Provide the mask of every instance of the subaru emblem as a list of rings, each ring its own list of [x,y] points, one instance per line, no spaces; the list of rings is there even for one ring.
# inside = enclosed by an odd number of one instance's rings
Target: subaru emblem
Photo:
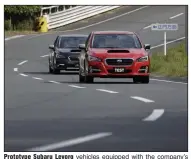
[[[123,61],[120,59],[118,59],[117,62],[120,63]]]

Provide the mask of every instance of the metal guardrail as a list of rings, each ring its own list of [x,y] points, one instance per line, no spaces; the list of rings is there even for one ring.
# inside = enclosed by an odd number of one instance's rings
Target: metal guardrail
[[[62,11],[64,11],[71,8],[75,7],[77,6],[71,5],[56,5],[56,6],[42,7],[41,10],[41,16],[45,13],[47,13],[49,16],[49,14],[58,13]]]
[[[62,6],[62,10],[61,8],[60,10],[61,6],[53,6],[49,7],[43,7],[41,10],[41,15],[43,15],[43,13],[45,10],[47,14],[46,16],[48,24],[48,29],[52,29],[64,26],[71,23],[91,17],[101,13],[103,13],[114,9],[119,7],[121,6],[66,6]],[[52,14],[52,10],[53,8],[55,12],[53,13]],[[49,12],[46,11],[47,9]]]

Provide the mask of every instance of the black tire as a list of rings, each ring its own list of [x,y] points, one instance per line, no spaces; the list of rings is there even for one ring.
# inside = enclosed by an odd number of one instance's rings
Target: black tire
[[[79,82],[82,83],[85,81],[85,77],[80,74],[82,73],[79,73]]]
[[[84,78],[85,83],[93,83],[94,81],[94,77],[89,76],[85,76],[85,80]]]
[[[50,61],[50,57],[49,60],[49,73],[53,73],[53,69],[51,68]]]
[[[49,73],[53,73],[53,69],[51,67],[49,62]]]
[[[133,82],[135,83],[139,83],[140,82],[139,77],[133,77]]]
[[[143,83],[148,84],[149,82],[149,76],[136,76],[138,77],[133,77],[133,82],[136,83]]]
[[[53,73],[56,74],[60,74],[60,70],[58,69],[54,66],[53,67]]]
[[[141,78],[141,83],[143,83],[148,84],[150,80],[149,76],[144,76],[142,77]]]
[[[81,83],[85,82],[85,77],[81,75],[81,69],[79,65],[79,82]]]
[[[53,63],[53,73],[56,74],[60,74],[60,70],[56,68],[55,63]],[[54,59],[55,61],[55,58]]]
[[[60,70],[58,69],[54,69],[53,72],[55,74],[60,74]]]
[[[53,71],[51,67],[50,66],[49,69],[49,73],[51,73],[52,75]]]

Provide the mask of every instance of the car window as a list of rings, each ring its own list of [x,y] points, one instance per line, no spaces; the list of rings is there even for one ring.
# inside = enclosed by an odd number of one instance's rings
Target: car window
[[[90,33],[87,39],[85,45],[87,49],[89,46],[89,42],[91,35],[91,33]]]
[[[59,37],[58,35],[54,43],[55,48],[56,47],[58,47]]]
[[[142,48],[142,46],[138,38],[135,34],[95,34],[93,38],[92,47],[93,48]]]
[[[84,44],[87,38],[88,37],[62,37],[59,44],[59,48],[78,48],[79,46],[79,44]]]

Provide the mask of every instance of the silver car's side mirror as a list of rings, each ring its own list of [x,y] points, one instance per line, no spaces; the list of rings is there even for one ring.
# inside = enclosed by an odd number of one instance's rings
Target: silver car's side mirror
[[[85,44],[79,44],[79,49],[84,50],[86,49]]]
[[[49,45],[49,49],[54,50],[54,45]]]

